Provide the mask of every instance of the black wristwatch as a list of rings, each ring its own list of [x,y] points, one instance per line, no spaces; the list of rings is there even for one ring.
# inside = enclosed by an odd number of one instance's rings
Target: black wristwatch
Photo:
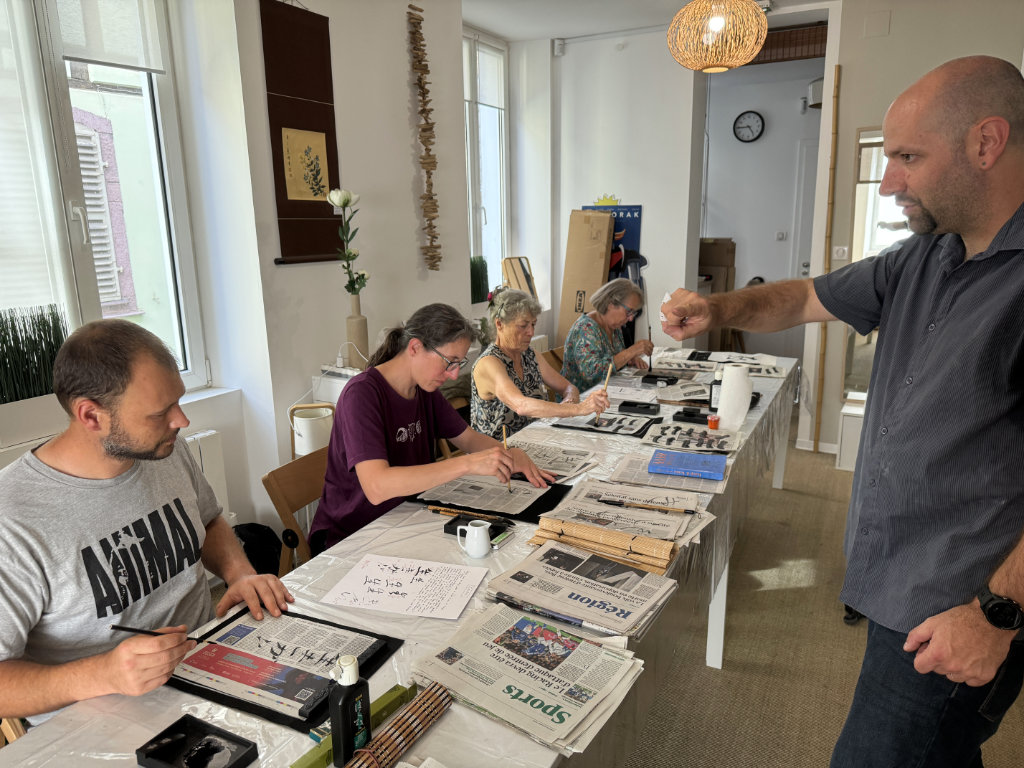
[[[987,585],[983,585],[979,591],[977,596],[979,600],[981,609],[989,623],[1000,629],[1009,630],[1016,630],[1024,627],[1024,611],[1018,603],[1010,598],[993,594]]]

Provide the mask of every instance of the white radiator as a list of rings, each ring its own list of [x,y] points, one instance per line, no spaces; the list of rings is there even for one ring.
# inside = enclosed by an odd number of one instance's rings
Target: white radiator
[[[549,350],[550,349],[548,337],[546,334],[543,334],[532,337],[530,344],[535,353],[540,354]]]
[[[218,501],[223,508],[223,517],[233,527],[237,522],[236,515],[229,509],[221,434],[215,430],[206,430],[189,435],[185,437],[186,444],[214,491]]]

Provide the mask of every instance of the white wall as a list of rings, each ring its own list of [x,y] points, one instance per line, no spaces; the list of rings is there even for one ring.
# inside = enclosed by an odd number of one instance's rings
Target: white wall
[[[889,104],[897,95],[927,71],[952,58],[976,54],[994,55],[1019,64],[1024,46],[1024,4],[1018,0],[859,0],[843,2],[838,62],[840,73],[832,247],[849,246],[852,228],[854,187],[853,172],[857,127],[879,126]],[[835,445],[841,407],[846,326],[840,323],[829,323],[821,425],[821,443]],[[808,326],[806,350],[819,348],[817,326]],[[802,420],[797,446],[809,447],[814,443]],[[826,71],[825,101],[832,100],[831,72]],[[805,372],[816,378],[817,374],[808,361]],[[833,270],[846,262],[833,261]],[[814,360],[805,350],[805,360]],[[824,231],[814,236],[823,238]]]
[[[258,2],[253,0],[191,0],[176,4],[180,39],[187,40],[178,62],[183,90],[184,130],[205,326],[215,385],[240,389],[239,428],[224,427],[232,438],[225,442],[230,504],[241,518],[277,523],[260,481],[261,475],[290,458],[287,407],[304,396],[321,363],[332,362],[345,338],[345,319],[351,308],[338,263],[278,266],[272,263],[279,253]],[[401,322],[420,305],[443,300],[469,313],[468,245],[462,115],[461,5],[457,0],[426,0],[424,9],[439,167],[433,176],[440,209],[439,227],[444,258],[440,272],[427,271],[418,250],[421,243],[419,197],[424,185],[418,168],[417,103],[409,69],[405,2],[306,0],[308,10],[329,17],[341,179],[331,183],[360,193],[359,266],[371,274],[361,297],[373,348],[380,330]],[[205,428],[218,418],[195,400],[188,405],[194,428]]]
[[[510,206],[511,210],[509,256],[527,256],[533,269],[538,296],[544,311],[538,321],[536,332],[548,334],[554,347],[555,314],[552,310],[557,299],[555,275],[561,275],[565,247],[556,242],[552,176],[554,161],[554,132],[552,128],[552,68],[549,39],[509,44],[509,112]]]
[[[677,65],[667,54],[663,32],[566,41],[564,56],[552,57],[549,40],[512,45],[513,104],[527,109],[520,125],[521,116],[513,112],[513,200],[528,199],[534,193],[551,201],[548,209],[533,199],[513,217],[513,243],[529,243],[538,250],[547,235],[550,254],[551,306],[557,316],[570,211],[611,193],[624,203],[644,206],[640,249],[651,265],[643,272],[649,288],[648,317],[656,315],[664,286],[694,285],[697,261],[688,275],[686,254],[693,174],[700,180],[700,160],[694,161],[690,140],[695,122],[703,125],[703,79]],[[654,338],[661,343],[668,342],[655,321]],[[515,81],[517,75],[529,78],[529,86]]]
[[[185,162],[207,353],[215,386],[238,389],[240,400],[206,402],[207,393],[196,393],[184,407],[194,430],[218,428],[224,431],[225,469],[231,507],[243,522],[255,519],[270,523],[277,519],[260,484],[262,473],[277,463],[275,414],[273,408],[266,314],[257,259],[258,244],[253,205],[254,186],[250,171],[234,8],[230,2],[192,2],[170,3]]]
[[[701,229],[704,237],[729,237],[736,242],[736,288],[744,285],[756,275],[770,282],[797,276],[792,267],[810,259],[810,241],[805,241],[802,255],[795,253],[799,238],[793,228],[801,143],[818,141],[821,111],[813,108],[801,115],[799,98],[807,96],[809,82],[823,75],[824,61],[816,59],[744,67],[709,77],[708,123],[709,155],[707,174],[705,218]],[[802,356],[802,328],[778,334],[745,334],[747,351],[798,357]],[[732,127],[737,115],[750,109],[759,112],[765,120],[765,131],[759,139],[745,144],[734,137]],[[777,232],[784,232],[786,240],[776,240]],[[795,335],[789,344],[785,334]]]

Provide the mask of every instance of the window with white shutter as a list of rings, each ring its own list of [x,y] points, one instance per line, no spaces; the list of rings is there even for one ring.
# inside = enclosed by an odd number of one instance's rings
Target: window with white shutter
[[[55,303],[64,307],[72,327],[105,317],[124,317],[156,333],[178,359],[188,389],[208,384],[198,300],[172,62],[168,43],[167,0],[0,0],[0,178],[0,256],[3,262],[0,308]]]
[[[76,124],[76,138],[86,206],[88,232],[92,245],[92,253],[96,271],[96,279],[101,303],[109,303],[121,300],[121,293],[108,204],[103,162],[97,131]]]

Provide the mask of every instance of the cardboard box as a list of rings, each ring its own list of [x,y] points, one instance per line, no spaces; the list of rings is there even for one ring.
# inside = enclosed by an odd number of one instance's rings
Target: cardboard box
[[[503,283],[511,288],[523,291],[531,295],[534,299],[538,298],[531,267],[528,257],[509,257],[502,260]]]
[[[699,265],[730,267],[735,267],[735,242],[730,238],[701,238],[699,245]]]
[[[728,292],[734,289],[735,273],[735,267],[715,266],[710,266],[701,263],[698,270],[700,274],[711,276],[711,284],[710,293]]]
[[[726,292],[734,289],[735,277],[735,242],[730,238],[702,238],[700,241],[698,273],[712,277],[710,293]],[[721,351],[725,340],[729,335],[721,329],[714,329],[708,332],[707,347],[709,351]]]
[[[613,234],[613,217],[609,212],[573,210],[570,217],[555,347],[564,345],[567,333],[580,314],[592,310],[590,298],[596,290],[607,282]]]

